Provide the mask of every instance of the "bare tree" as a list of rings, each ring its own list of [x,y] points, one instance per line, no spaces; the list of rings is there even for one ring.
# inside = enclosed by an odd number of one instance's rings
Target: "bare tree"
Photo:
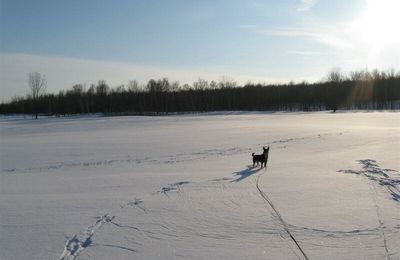
[[[357,81],[361,81],[363,76],[363,72],[361,71],[351,71],[349,75],[350,79],[350,80],[355,82]]]
[[[110,88],[106,82],[105,80],[99,80],[97,85],[96,88],[96,94],[100,96],[105,96],[109,93],[110,89]]]
[[[120,85],[116,87],[115,88],[114,92],[117,93],[121,94],[126,92],[125,85],[123,84],[121,85]]]
[[[170,86],[170,91],[172,92],[176,92],[180,90],[180,83],[179,81],[175,81],[171,83]]]
[[[345,79],[345,75],[342,74],[339,68],[334,68],[329,72],[327,76],[327,80],[328,82],[339,83],[343,82]]]
[[[169,92],[170,90],[170,84],[167,78],[163,78],[158,80],[157,81],[153,79],[149,80],[146,87],[148,91],[152,93],[159,92]]]
[[[219,88],[223,89],[226,88],[235,88],[237,86],[237,82],[234,79],[227,76],[222,76],[218,84]]]
[[[216,81],[212,80],[209,84],[209,88],[212,89],[217,89],[218,87],[218,83]]]
[[[43,75],[37,72],[33,72],[29,73],[28,83],[34,106],[35,116],[36,120],[38,117],[38,99],[45,93],[47,86],[47,81],[45,75]]]
[[[72,90],[70,90],[70,93],[78,95],[83,95],[85,92],[85,85],[83,84],[76,84],[72,86]]]
[[[127,83],[127,88],[129,92],[136,93],[138,93],[140,89],[139,86],[139,82],[136,80],[129,80],[128,85]]]
[[[201,78],[197,78],[199,79],[193,83],[193,88],[196,90],[203,90],[207,89],[209,85],[208,81]]]

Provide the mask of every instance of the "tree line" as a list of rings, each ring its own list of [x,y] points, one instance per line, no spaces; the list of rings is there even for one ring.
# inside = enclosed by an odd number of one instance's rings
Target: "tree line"
[[[316,83],[260,84],[249,83],[239,87],[233,79],[223,78],[218,82],[199,79],[191,85],[186,84],[182,85],[177,82],[171,82],[166,78],[156,80],[152,79],[144,86],[134,80],[125,85],[112,88],[103,80],[86,88],[83,84],[74,85],[71,89],[54,94],[47,94],[33,91],[31,80],[40,86],[44,86],[45,77],[40,74],[30,74],[29,78],[31,94],[25,97],[15,97],[10,102],[0,104],[0,114],[19,113],[24,114],[67,115],[93,113],[114,114],[159,114],[216,111],[313,111],[345,109],[400,109],[400,72],[375,70],[371,72],[367,70],[354,71],[346,75],[335,69],[330,72],[324,80]]]

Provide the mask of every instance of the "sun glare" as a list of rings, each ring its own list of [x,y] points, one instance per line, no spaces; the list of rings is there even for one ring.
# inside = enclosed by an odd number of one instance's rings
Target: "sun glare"
[[[379,52],[386,44],[400,43],[400,32],[399,34],[400,17],[399,13],[400,9],[400,0],[367,0],[367,8],[361,17],[354,23],[353,27],[359,34],[360,40],[370,47],[374,50]]]

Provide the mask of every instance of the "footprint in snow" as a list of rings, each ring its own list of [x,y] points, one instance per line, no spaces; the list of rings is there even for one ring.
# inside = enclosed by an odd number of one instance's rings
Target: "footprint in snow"
[[[173,184],[168,184],[168,186],[164,187],[162,187],[160,191],[157,192],[159,193],[163,193],[164,195],[168,195],[168,192],[178,190],[180,190],[180,187],[183,185],[191,183],[188,181],[180,181],[182,182],[178,182]]]

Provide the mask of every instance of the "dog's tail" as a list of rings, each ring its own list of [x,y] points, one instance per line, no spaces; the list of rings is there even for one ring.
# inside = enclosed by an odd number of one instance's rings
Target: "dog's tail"
[[[253,158],[255,153],[253,151],[252,156]]]

